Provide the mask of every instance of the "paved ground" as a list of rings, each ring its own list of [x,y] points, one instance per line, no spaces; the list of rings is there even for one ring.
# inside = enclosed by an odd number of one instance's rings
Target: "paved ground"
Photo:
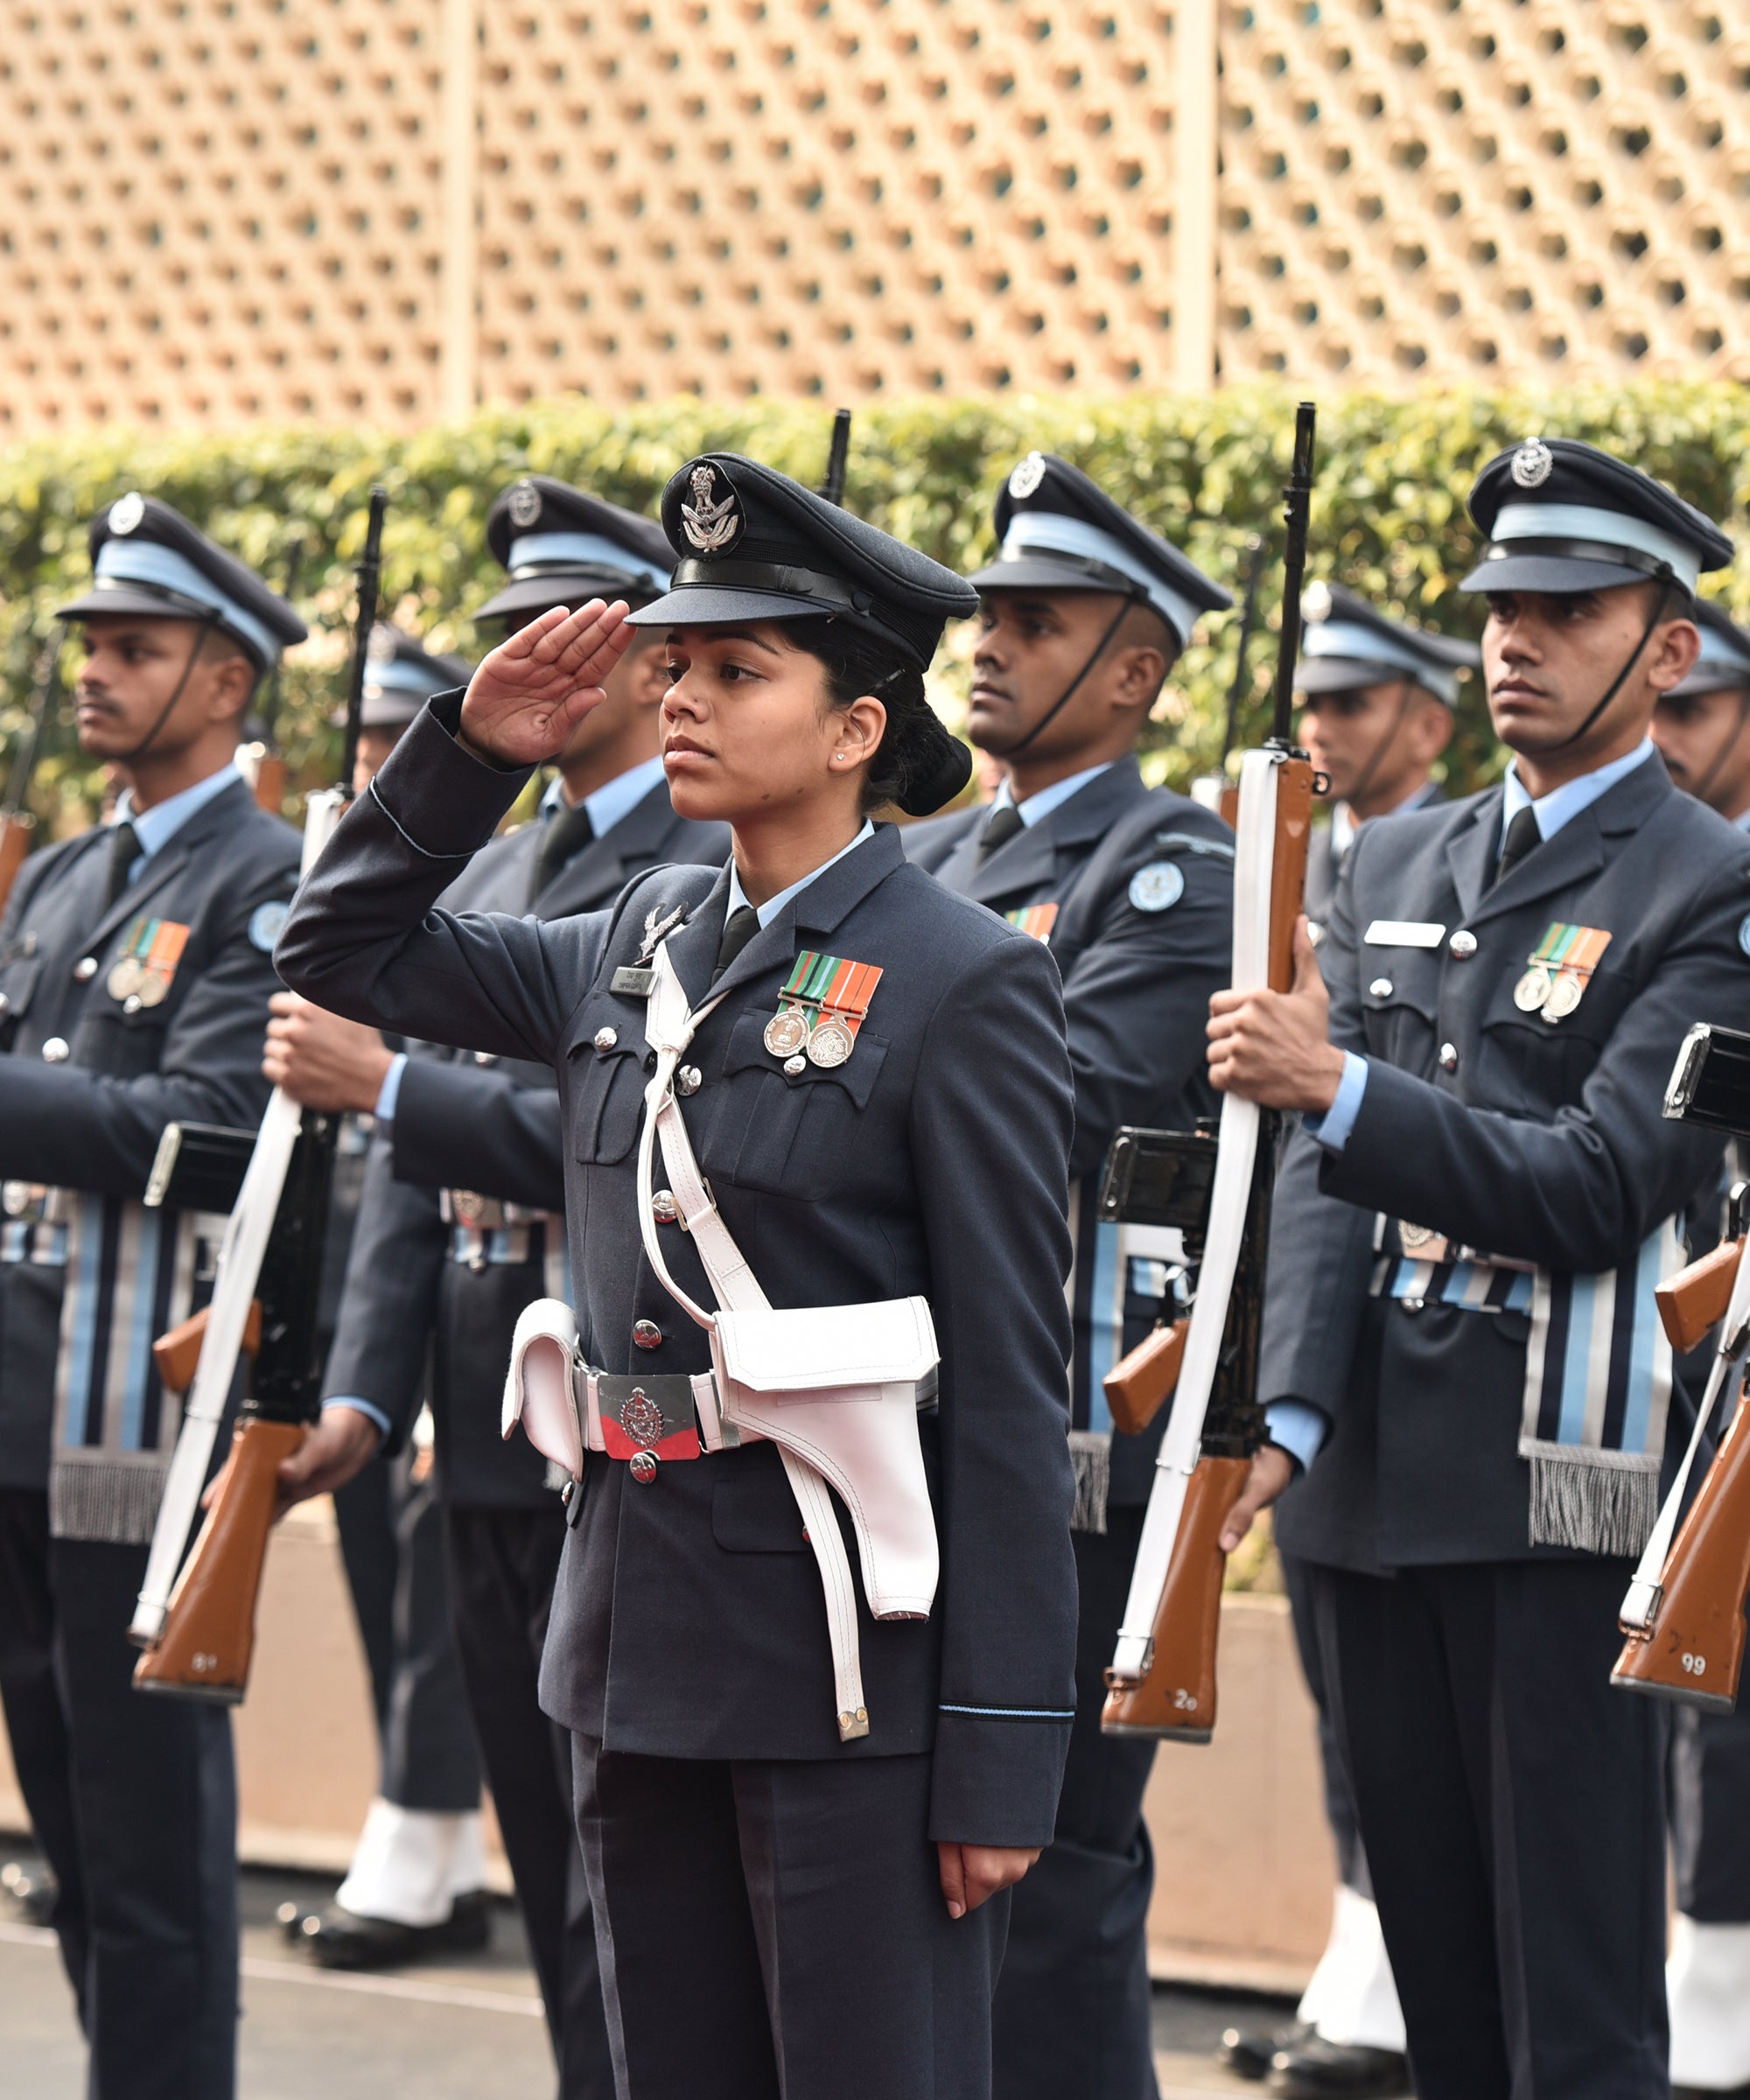
[[[540,2100],[550,2089],[550,2057],[517,1917],[508,1903],[499,1908],[491,1949],[481,1954],[390,1974],[354,1978],[318,1970],[284,1941],[273,1916],[288,1898],[311,1905],[332,1893],[332,1882],[252,1871],[245,1877],[241,2100],[381,2100],[384,2092],[416,2092],[421,2100]],[[52,1934],[18,1921],[9,1904],[0,1903],[0,2089],[9,2100],[82,2100],[83,2054],[73,2022],[70,1998]],[[1236,2020],[1285,2019],[1285,2005],[1198,1992],[1162,1990],[1156,1994],[1154,2023],[1164,2100],[1257,2091],[1217,2071],[1210,2056],[1223,2028]]]

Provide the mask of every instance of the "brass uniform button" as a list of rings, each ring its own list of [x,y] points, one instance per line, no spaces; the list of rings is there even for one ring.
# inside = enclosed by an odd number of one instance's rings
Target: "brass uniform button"
[[[44,1060],[53,1065],[66,1060],[70,1055],[70,1046],[63,1038],[52,1037],[43,1044],[41,1054]]]
[[[606,1025],[597,1032],[593,1039],[593,1046],[599,1053],[606,1053],[617,1046],[619,1039],[617,1030]]]
[[[654,1321],[648,1319],[639,1319],[634,1322],[632,1331],[632,1337],[634,1346],[643,1350],[653,1351],[660,1348],[665,1338],[659,1326]]]

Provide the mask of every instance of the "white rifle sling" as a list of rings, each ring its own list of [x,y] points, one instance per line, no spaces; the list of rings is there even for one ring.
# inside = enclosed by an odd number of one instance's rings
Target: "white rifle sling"
[[[1690,1480],[1703,1440],[1714,1417],[1723,1389],[1750,1344],[1750,1258],[1741,1258],[1739,1264],[1707,1385],[1684,1458],[1645,1547],[1618,1614],[1622,1629],[1647,1632],[1653,1625],[1662,1593],[1662,1578]]]
[[[158,1512],[143,1586],[129,1631],[131,1641],[150,1647],[162,1637],[171,1596],[199,1507],[242,1349],[248,1317],[302,1122],[302,1110],[277,1088],[270,1099],[245,1177],[220,1243],[207,1322]],[[300,873],[307,876],[340,821],[346,799],[336,790],[312,793],[307,799]]]
[[[1256,1104],[1230,1093],[1223,1096],[1205,1249],[1180,1376],[1160,1451],[1112,1667],[1116,1678],[1132,1683],[1145,1677],[1152,1661],[1153,1634],[1192,1475],[1196,1468],[1242,1245],[1259,1137],[1260,1112]],[[1278,763],[1270,751],[1253,750],[1242,758],[1236,859],[1232,989],[1242,991],[1263,988],[1268,979]]]
[[[751,1431],[776,1443],[820,1572],[828,1614],[839,1732],[847,1741],[869,1732],[861,1680],[855,1592],[828,1481],[850,1510],[871,1611],[878,1619],[927,1617],[939,1576],[939,1551],[916,1423],[919,1398],[932,1390],[938,1350],[927,1301],[918,1298],[831,1308],[773,1309],[702,1181],[671,1082],[676,1063],[715,1000],[691,1014],[663,945],[657,948],[645,1034],[657,1054],[639,1154],[639,1223],[648,1258],[667,1291],[710,1334],[718,1413],[723,1428]],[[663,1260],[652,1209],[654,1144],[659,1141],[680,1220],[692,1236],[721,1311],[709,1314],[674,1282]]]

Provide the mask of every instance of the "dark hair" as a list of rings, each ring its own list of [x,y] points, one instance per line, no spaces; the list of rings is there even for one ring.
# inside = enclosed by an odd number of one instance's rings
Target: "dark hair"
[[[892,802],[914,816],[932,814],[960,792],[971,774],[970,754],[942,726],[928,703],[921,671],[893,647],[851,623],[829,616],[811,616],[783,622],[784,635],[794,647],[817,659],[824,668],[828,706],[845,710],[864,695],[879,699],[888,712],[886,725],[863,784],[862,803],[865,815]]]

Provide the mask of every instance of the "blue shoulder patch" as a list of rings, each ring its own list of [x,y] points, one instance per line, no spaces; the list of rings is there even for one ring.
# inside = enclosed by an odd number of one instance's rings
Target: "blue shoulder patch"
[[[261,903],[252,914],[248,926],[248,938],[260,952],[271,953],[289,916],[289,903],[281,900]]]
[[[1154,861],[1144,865],[1132,877],[1128,892],[1129,903],[1140,913],[1158,913],[1168,909],[1179,900],[1185,889],[1185,878],[1180,865],[1171,861]]]

